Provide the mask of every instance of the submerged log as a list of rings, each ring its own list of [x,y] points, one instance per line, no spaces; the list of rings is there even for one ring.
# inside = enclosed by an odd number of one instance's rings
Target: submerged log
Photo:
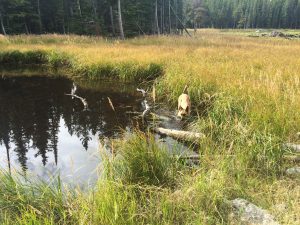
[[[155,129],[154,127],[154,131],[160,134],[166,135],[172,137],[176,139],[178,139],[186,141],[193,141],[197,142],[201,139],[205,138],[205,135],[201,133],[192,132],[179,130],[169,129],[164,128],[160,127],[156,127]]]

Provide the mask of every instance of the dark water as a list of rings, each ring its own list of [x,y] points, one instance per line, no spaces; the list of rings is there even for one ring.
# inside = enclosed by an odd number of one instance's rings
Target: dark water
[[[122,130],[131,130],[138,122],[125,112],[132,111],[141,111],[141,97],[133,85],[126,85],[116,82],[96,81],[74,83],[66,78],[27,77],[0,78],[0,168],[22,171],[26,174],[33,173],[43,178],[47,178],[59,173],[63,180],[73,182],[94,180],[97,175],[97,167],[101,161],[98,146],[99,137],[118,137]],[[77,95],[85,98],[88,103],[89,109],[85,111],[81,100],[65,95],[73,90]],[[109,103],[108,96],[112,100],[115,112]]]

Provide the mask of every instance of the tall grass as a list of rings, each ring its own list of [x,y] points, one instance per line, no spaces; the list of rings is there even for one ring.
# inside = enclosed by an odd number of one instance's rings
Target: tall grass
[[[88,193],[70,191],[62,194],[55,188],[33,183],[29,186],[24,186],[7,175],[1,177],[3,191],[0,196],[1,222],[11,224],[14,217],[19,224],[33,223],[38,224],[187,224],[235,224],[229,216],[231,209],[227,201],[237,197],[243,197],[271,211],[279,221],[285,224],[298,224],[300,220],[298,215],[299,203],[299,179],[291,179],[285,176],[284,171],[287,167],[296,165],[284,160],[285,151],[281,146],[285,141],[299,142],[296,134],[299,130],[300,116],[299,112],[300,96],[300,40],[294,40],[263,38],[255,39],[236,34],[232,31],[202,30],[192,39],[185,37],[143,37],[120,42],[87,37],[49,35],[40,37],[34,36],[16,36],[0,39],[0,64],[14,63],[20,67],[30,64],[46,65],[50,68],[62,68],[74,76],[85,76],[93,79],[105,76],[125,80],[157,79],[155,83],[158,99],[171,107],[175,107],[177,98],[187,83],[193,106],[193,119],[188,129],[204,132],[207,138],[199,145],[200,167],[191,168],[167,152],[151,135],[138,133],[128,139],[120,141],[117,151],[119,155],[113,159],[107,158],[104,168],[106,176],[99,180],[97,187]],[[42,207],[44,200],[49,208],[52,213],[48,217]],[[45,189],[46,196],[40,190]]]

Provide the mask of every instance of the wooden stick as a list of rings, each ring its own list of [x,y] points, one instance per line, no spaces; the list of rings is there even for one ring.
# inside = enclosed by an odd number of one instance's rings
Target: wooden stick
[[[74,97],[80,100],[81,100],[82,103],[84,107],[84,110],[88,110],[88,104],[86,100],[86,99],[74,94],[64,94],[66,95]]]
[[[200,133],[185,131],[170,129],[168,129],[160,127],[156,127],[155,129],[154,127],[154,131],[160,134],[166,135],[177,139],[188,141],[194,141],[198,142],[199,140],[205,138],[205,135],[201,133]]]

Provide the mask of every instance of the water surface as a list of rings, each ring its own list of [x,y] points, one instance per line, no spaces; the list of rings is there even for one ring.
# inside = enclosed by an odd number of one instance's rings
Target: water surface
[[[141,104],[141,96],[136,91],[134,85],[104,81],[82,81],[77,83],[61,77],[52,78],[51,77],[16,77],[0,79],[0,165],[2,169],[21,171],[25,174],[32,173],[46,179],[58,173],[64,181],[70,182],[93,181],[97,176],[97,168],[100,162],[99,146],[98,139],[105,137],[119,137],[123,130],[131,130],[135,127],[137,122],[128,111],[142,111]],[[88,103],[88,110],[84,109],[82,102],[78,99],[65,94],[73,92],[77,95],[85,98]],[[108,97],[112,101],[113,107],[109,104]]]

